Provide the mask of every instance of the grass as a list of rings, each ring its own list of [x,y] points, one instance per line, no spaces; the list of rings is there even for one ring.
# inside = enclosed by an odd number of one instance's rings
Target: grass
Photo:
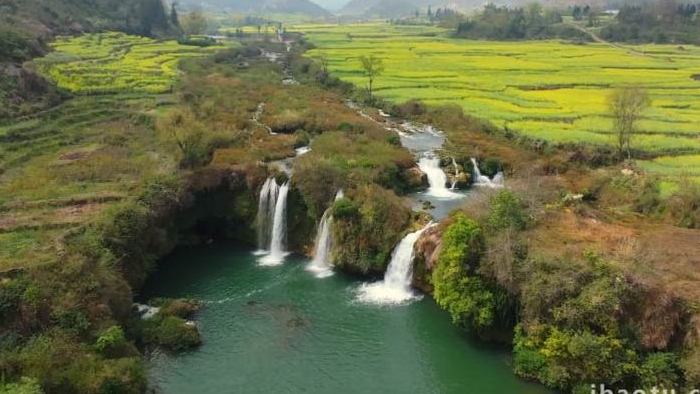
[[[61,87],[74,93],[85,94],[96,94],[129,92],[152,93],[163,93],[171,91],[178,74],[178,63],[181,59],[204,56],[220,49],[216,47],[205,48],[181,45],[174,41],[159,41],[144,37],[133,36],[115,32],[90,34],[69,38],[59,38],[52,46],[55,51],[43,58],[36,61],[41,71],[47,75]]]
[[[357,57],[371,53],[383,59],[386,71],[376,82],[376,94],[382,98],[394,102],[418,99],[433,105],[456,103],[468,113],[491,121],[496,125],[536,139],[542,139],[554,143],[590,143],[600,145],[614,145],[606,98],[615,87],[634,85],[647,88],[653,103],[640,124],[641,134],[636,141],[637,148],[656,156],[700,153],[700,82],[692,79],[692,75],[700,73],[700,48],[691,46],[649,45],[634,47],[641,55],[603,44],[578,45],[556,41],[501,42],[454,39],[449,37],[446,31],[427,26],[394,26],[382,23],[340,25],[297,25],[294,30],[303,32],[317,48],[307,53],[312,58],[325,57],[333,74],[358,86],[366,84]],[[671,176],[680,169],[649,164],[643,167]],[[700,171],[697,160],[680,160],[684,168],[691,172]]]

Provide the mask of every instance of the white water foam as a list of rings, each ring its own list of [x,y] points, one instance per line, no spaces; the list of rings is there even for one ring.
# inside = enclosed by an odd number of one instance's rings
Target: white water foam
[[[385,275],[382,281],[369,284],[364,284],[359,287],[357,299],[362,302],[373,304],[400,304],[421,298],[411,289],[414,255],[414,247],[421,234],[432,225],[429,225],[424,228],[416,232],[409,234],[401,240],[392,253],[392,258]]]
[[[498,172],[492,179],[487,176],[481,174],[478,164],[475,158],[471,158],[474,170],[474,185],[476,186],[494,188],[504,188],[505,184],[504,174],[502,172]]]
[[[428,195],[439,198],[455,198],[462,196],[449,190],[447,186],[447,176],[444,171],[440,168],[440,159],[430,154],[424,154],[419,160],[418,165],[421,171],[427,175],[429,184],[429,188],[427,192]]]

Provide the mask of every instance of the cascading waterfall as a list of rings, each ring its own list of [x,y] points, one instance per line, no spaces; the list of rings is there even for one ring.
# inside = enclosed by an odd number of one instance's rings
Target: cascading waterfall
[[[450,190],[456,190],[457,183],[459,178],[461,174],[459,167],[455,159],[453,158],[452,157],[452,162],[454,169],[455,173],[453,181]]]
[[[504,176],[502,172],[498,172],[492,179],[486,176],[481,174],[478,164],[475,158],[471,158],[474,170],[474,178],[475,176],[474,184],[477,186],[483,186],[493,188],[500,188],[504,187]]]
[[[269,250],[271,239],[271,231],[274,219],[274,214],[279,192],[279,187],[274,178],[268,178],[261,189],[256,222],[257,225],[258,250],[254,253],[258,255],[267,254]]]
[[[287,197],[289,189],[289,181],[279,186],[274,178],[269,178],[264,184],[260,195],[257,219],[258,223],[258,236],[259,250],[255,253],[258,255],[265,255],[259,261],[261,265],[272,266],[281,264],[288,253],[285,251],[286,243],[286,213]]]
[[[447,176],[444,171],[440,167],[440,159],[432,154],[425,154],[419,160],[418,165],[421,171],[427,175],[429,184],[428,194],[434,197],[445,198],[450,198],[455,196],[455,193],[451,192],[447,187]]]
[[[319,278],[324,278],[333,275],[333,273],[330,258],[332,243],[331,229],[332,219],[332,211],[329,207],[324,213],[319,225],[316,239],[314,256],[310,264],[308,265],[307,270],[314,273]],[[344,197],[343,191],[341,189],[336,195],[335,199],[336,201]]]
[[[359,290],[358,299],[363,302],[377,304],[396,304],[405,302],[417,297],[411,288],[412,275],[413,271],[412,269],[414,258],[414,247],[421,234],[433,224],[429,224],[428,226],[416,232],[409,234],[401,240],[392,253],[392,258],[385,275],[383,281],[370,284],[363,284]]]

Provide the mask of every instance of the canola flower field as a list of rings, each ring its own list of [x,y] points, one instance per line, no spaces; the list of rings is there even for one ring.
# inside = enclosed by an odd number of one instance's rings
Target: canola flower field
[[[640,124],[640,135],[636,137],[635,146],[658,159],[639,163],[644,169],[674,176],[687,175],[700,181],[700,46],[646,45],[622,48],[600,43],[575,44],[552,40],[542,41],[476,41],[451,38],[448,32],[437,27],[392,25],[384,23],[338,25],[297,25],[292,30],[301,31],[316,48],[307,53],[312,58],[324,57],[334,75],[360,86],[365,84],[358,56],[374,55],[383,59],[386,71],[376,82],[376,95],[395,103],[415,98],[432,105],[458,104],[468,113],[491,121],[496,125],[532,138],[545,140],[554,143],[584,143],[613,146],[612,119],[608,114],[607,97],[614,88],[624,86],[641,86],[649,91],[652,103]]]
[[[136,93],[149,93],[156,94],[170,91],[178,73],[177,64],[183,58],[202,56],[222,48],[214,46],[205,48],[181,45],[174,41],[159,41],[149,38],[113,32],[88,34],[72,38],[60,38],[53,43],[54,52],[43,58],[35,61],[41,71],[55,81],[60,87],[77,94]]]

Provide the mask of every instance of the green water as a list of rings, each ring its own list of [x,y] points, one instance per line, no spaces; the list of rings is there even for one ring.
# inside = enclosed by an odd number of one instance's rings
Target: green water
[[[151,356],[150,373],[152,382],[165,393],[201,394],[218,393],[546,393],[542,387],[518,380],[511,371],[508,352],[492,348],[466,338],[451,324],[448,316],[428,297],[408,305],[388,307],[365,305],[354,301],[356,289],[361,282],[337,274],[329,278],[318,279],[304,270],[306,260],[290,257],[282,267],[259,268],[249,251],[230,245],[215,245],[211,247],[179,249],[161,264],[161,271],[153,275],[144,296],[192,297],[204,302],[205,306],[196,318],[204,340],[203,346],[197,350],[175,356],[158,353]]]

